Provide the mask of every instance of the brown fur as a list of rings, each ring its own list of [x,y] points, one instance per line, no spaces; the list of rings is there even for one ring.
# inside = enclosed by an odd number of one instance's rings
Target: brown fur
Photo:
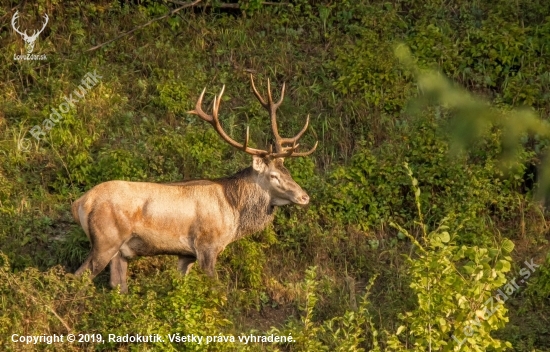
[[[215,265],[218,254],[230,243],[244,236],[262,230],[272,221],[275,206],[293,203],[306,205],[310,198],[292,178],[280,159],[263,158],[254,156],[253,165],[230,177],[214,180],[200,180],[162,184],[119,181],[108,181],[94,187],[72,204],[72,215],[81,225],[92,244],[91,253],[75,274],[80,275],[86,270],[91,270],[93,276],[98,274],[111,262],[111,286],[119,285],[122,292],[127,292],[126,276],[127,260],[135,256],[146,256],[169,254],[179,256],[178,269],[184,273],[188,272],[195,261],[211,276],[215,276]]]

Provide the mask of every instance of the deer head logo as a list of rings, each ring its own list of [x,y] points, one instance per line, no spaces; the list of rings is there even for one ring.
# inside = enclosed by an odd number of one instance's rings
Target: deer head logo
[[[47,24],[49,19],[48,15],[46,13],[44,16],[45,21],[42,28],[39,31],[35,30],[31,36],[27,35],[27,29],[23,33],[16,27],[16,22],[19,17],[18,11],[12,16],[12,26],[17,33],[20,34],[25,42],[25,47],[27,54],[31,54],[34,49],[35,42],[38,38],[39,34],[43,31]]]

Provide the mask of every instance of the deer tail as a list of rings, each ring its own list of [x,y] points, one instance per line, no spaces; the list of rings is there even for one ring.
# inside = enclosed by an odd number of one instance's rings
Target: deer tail
[[[74,218],[76,222],[80,224],[79,209],[81,203],[82,197],[73,202],[71,209],[73,217]]]

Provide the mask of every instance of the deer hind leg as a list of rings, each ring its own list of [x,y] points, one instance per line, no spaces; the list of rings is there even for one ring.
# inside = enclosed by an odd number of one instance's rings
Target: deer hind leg
[[[99,251],[95,250],[92,251],[91,270],[91,277],[93,278],[98,275],[102,271],[103,271],[112,259],[117,255],[118,251],[118,247],[111,247],[106,250]]]
[[[110,262],[110,287],[115,288],[120,284],[120,293],[128,293],[127,278],[127,271],[128,263],[127,259],[123,257],[120,251],[115,254],[115,255]]]
[[[91,212],[88,217],[88,231],[90,240],[92,244],[92,249],[91,253],[82,266],[78,269],[76,274],[80,274],[90,268],[92,278],[98,275],[118,253],[121,246],[126,238],[130,236],[130,230],[123,216],[107,205],[104,205]],[[126,268],[125,263],[121,262],[115,258],[115,266],[120,273],[119,269]],[[120,275],[115,277],[117,282],[121,279]]]
[[[190,255],[181,255],[179,256],[178,265],[178,270],[184,275],[188,275],[193,265],[196,261],[198,259],[194,256]]]
[[[87,270],[91,271],[90,277],[93,278],[98,275],[117,254],[119,248],[110,248],[109,250],[101,252],[96,250],[92,249],[92,251],[85,261],[75,273],[75,276],[80,276]]]

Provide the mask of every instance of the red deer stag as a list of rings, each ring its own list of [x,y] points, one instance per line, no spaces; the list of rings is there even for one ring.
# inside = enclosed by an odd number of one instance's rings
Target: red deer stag
[[[307,156],[316,149],[317,143],[308,152],[296,152],[298,140],[308,128],[309,115],[302,130],[294,138],[282,138],[278,133],[276,113],[284,98],[285,85],[283,85],[279,102],[273,103],[269,81],[267,101],[258,93],[251,75],[251,83],[254,94],[264,108],[269,112],[272,130],[275,138],[275,151],[256,149],[248,146],[248,129],[244,144],[237,143],[224,131],[218,118],[218,111],[224,89],[214,99],[212,116],[202,111],[202,102],[206,88],[199,97],[194,111],[189,111],[212,125],[218,134],[229,144],[253,156],[252,165],[230,177],[213,180],[196,180],[165,184],[119,181],[108,181],[94,187],[73,203],[72,212],[75,219],[82,227],[92,245],[91,253],[74,275],[80,276],[90,268],[92,277],[96,276],[110,263],[110,286],[115,287],[119,284],[121,292],[127,292],[126,276],[128,259],[137,256],[149,256],[166,254],[179,256],[178,269],[186,275],[195,261],[209,276],[216,277],[215,264],[218,256],[227,245],[247,235],[264,229],[273,219],[275,207],[292,203],[302,205],[308,204],[309,196],[293,179],[283,163],[285,157]]]

